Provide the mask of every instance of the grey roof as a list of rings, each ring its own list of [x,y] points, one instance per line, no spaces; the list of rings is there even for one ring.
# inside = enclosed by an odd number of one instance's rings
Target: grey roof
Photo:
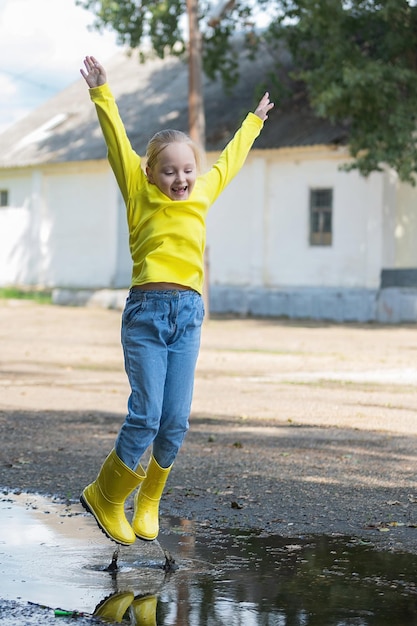
[[[75,82],[9,128],[0,135],[0,168],[20,167],[51,163],[106,159],[106,150],[85,82],[81,76]],[[169,127],[188,132],[188,66],[178,58],[156,59],[140,64],[134,52],[130,57],[122,50],[106,66],[109,83],[118,103],[119,109],[132,144],[139,153],[143,155],[148,140],[159,129]],[[216,151],[222,149],[249,110],[253,110],[257,102],[260,82],[267,87],[268,73],[263,60],[251,61],[242,53],[240,60],[241,80],[229,95],[219,81],[204,80],[204,92],[206,123],[206,149]],[[347,130],[316,117],[308,107],[303,97],[297,105],[293,103],[275,107],[271,113],[265,129],[254,145],[258,150],[324,144],[346,144]]]

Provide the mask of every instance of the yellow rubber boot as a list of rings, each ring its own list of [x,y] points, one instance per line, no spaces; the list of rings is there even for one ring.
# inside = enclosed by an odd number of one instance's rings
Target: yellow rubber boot
[[[135,599],[131,606],[131,614],[133,617],[133,626],[157,626],[156,618],[157,596],[153,595],[151,596],[146,596]]]
[[[134,513],[132,523],[132,527],[136,536],[142,539],[150,541],[155,539],[158,535],[159,531],[159,504],[167,479],[172,467],[164,468],[160,467],[155,459],[152,455],[146,473],[146,477],[135,496],[134,503]]]
[[[105,620],[118,623],[122,622],[124,616],[127,610],[128,610],[134,599],[134,593],[130,591],[126,591],[113,594],[101,602],[94,611],[93,616],[100,617]]]
[[[124,504],[127,498],[144,480],[145,474],[142,467],[138,466],[135,472],[124,464],[113,449],[105,460],[95,481],[86,487],[82,493],[80,500],[86,510],[92,513],[103,532],[112,540],[121,545],[128,545],[133,544],[136,538],[135,534],[125,515]]]

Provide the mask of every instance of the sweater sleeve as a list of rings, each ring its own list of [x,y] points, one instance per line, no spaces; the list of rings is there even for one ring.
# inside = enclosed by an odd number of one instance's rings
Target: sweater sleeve
[[[218,197],[242,167],[255,140],[259,135],[263,127],[263,121],[255,114],[249,113],[238,130],[222,152],[220,156],[209,171],[205,176],[208,192],[210,196],[210,205]]]
[[[108,159],[113,171],[126,205],[131,194],[134,183],[137,187],[145,177],[141,167],[141,158],[133,149],[128,138],[115,100],[107,82],[104,85],[90,89],[90,98],[95,105],[99,121],[107,147],[107,151]]]

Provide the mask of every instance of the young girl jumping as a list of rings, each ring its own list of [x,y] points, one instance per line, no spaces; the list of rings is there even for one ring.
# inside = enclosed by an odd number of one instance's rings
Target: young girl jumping
[[[199,172],[200,150],[186,134],[175,130],[163,130],[155,134],[148,143],[144,171],[141,158],[132,148],[107,81],[105,68],[92,56],[86,56],[81,73],[89,88],[90,96],[95,106],[108,151],[108,158],[126,205],[130,248],[133,265],[131,286],[122,317],[121,337],[126,370],[131,390],[126,418],[117,436],[114,448],[104,462],[95,481],[86,487],[81,496],[81,503],[95,518],[99,526],[109,538],[122,545],[131,545],[136,539],[155,540],[159,531],[159,504],[169,473],[189,427],[189,419],[204,310],[202,297],[204,253],[206,230],[205,220],[209,208],[241,168],[273,105],[267,92],[260,101],[254,113],[250,113],[211,169],[205,175]],[[124,508],[125,501],[136,488],[132,525],[126,518]],[[151,444],[152,454],[145,473],[140,463],[142,456]]]

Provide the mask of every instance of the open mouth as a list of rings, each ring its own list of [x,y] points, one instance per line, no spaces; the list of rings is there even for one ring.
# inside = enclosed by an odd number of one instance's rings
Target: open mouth
[[[188,186],[183,186],[179,187],[173,188],[172,189],[173,194],[178,195],[184,195],[188,190]]]

